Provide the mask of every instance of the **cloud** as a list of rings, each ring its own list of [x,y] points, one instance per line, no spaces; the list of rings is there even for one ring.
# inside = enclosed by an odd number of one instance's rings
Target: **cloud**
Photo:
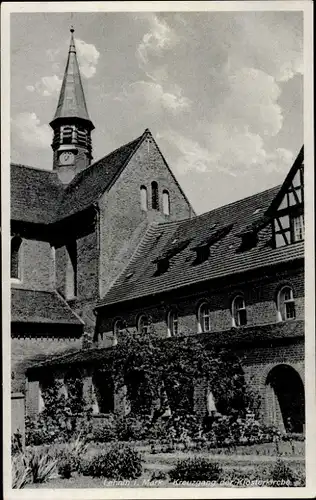
[[[182,95],[182,91],[179,86],[174,85],[170,91],[165,91],[162,85],[153,82],[139,81],[124,87],[122,93],[115,99],[118,100],[123,101],[127,100],[136,110],[139,107],[149,113],[158,113],[166,110],[174,114],[178,114],[178,113],[189,109],[191,105],[191,101]]]
[[[25,143],[29,146],[40,149],[48,148],[52,138],[52,134],[51,130],[49,126],[45,124],[41,125],[40,121],[35,113],[26,112],[18,114],[15,118],[11,120],[12,126],[16,135]]]
[[[58,76],[54,74],[55,75],[42,77],[39,81],[34,84],[36,85],[30,85],[26,86],[26,88],[29,92],[33,92],[36,91],[42,95],[45,96],[49,96],[58,93],[61,87],[62,81]]]
[[[98,62],[100,54],[99,52],[93,44],[88,44],[82,40],[76,38],[75,43],[76,47],[78,56],[78,61],[82,75],[87,78],[91,78],[95,75]]]
[[[164,19],[160,18],[155,14],[149,14],[147,17],[149,23],[150,29],[143,37],[141,42],[138,47],[136,53],[138,59],[141,65],[148,64],[150,56],[162,56],[163,52],[173,47],[177,43],[179,39],[175,32],[171,28]]]
[[[265,146],[262,138],[257,134],[253,134],[248,131],[239,132],[223,125],[218,124],[213,126],[209,131],[210,135],[206,137],[203,144],[193,139],[187,137],[174,130],[168,130],[157,134],[157,138],[165,141],[174,149],[174,153],[177,159],[174,165],[179,174],[187,174],[191,172],[224,172],[233,177],[240,175],[247,175],[251,172],[259,170],[268,174],[274,172],[281,173],[285,173],[291,165],[293,161],[293,153],[287,149],[279,148],[274,151],[268,151]]]
[[[229,118],[230,123],[234,123],[241,128],[246,127],[255,133],[268,136],[274,136],[281,130],[283,122],[282,110],[277,101],[282,91],[273,77],[260,70],[253,68],[242,68],[228,75],[228,90],[227,90],[218,112],[218,119],[225,121]]]

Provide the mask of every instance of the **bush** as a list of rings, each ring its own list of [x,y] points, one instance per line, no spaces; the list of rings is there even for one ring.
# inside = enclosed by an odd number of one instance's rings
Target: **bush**
[[[80,460],[77,469],[78,473],[84,476],[93,476],[93,469],[95,458],[96,457],[91,457],[83,456]]]
[[[114,416],[108,418],[104,418],[100,419],[99,426],[94,426],[94,427],[89,434],[88,439],[91,441],[99,443],[104,443],[114,441],[118,438],[117,431],[117,427],[116,422]]]
[[[278,460],[274,466],[271,471],[271,479],[276,482],[276,486],[280,486],[289,487],[293,486],[299,479],[293,470],[285,464],[282,460]]]
[[[151,424],[151,416],[141,416],[133,414],[122,417],[117,420],[116,428],[117,432],[117,438],[121,441],[132,441],[143,440],[148,438]]]
[[[58,473],[61,477],[65,479],[69,479],[71,477],[73,469],[73,464],[71,459],[67,459],[66,457],[59,461],[58,468]]]
[[[141,476],[142,472],[142,467],[141,458],[137,451],[129,447],[118,447],[117,445],[112,447],[107,452],[103,451],[91,459],[91,462],[88,466],[88,470],[93,477],[105,477],[118,480],[125,479],[135,479]]]
[[[219,478],[222,472],[222,468],[216,463],[211,462],[203,458],[196,457],[188,459],[179,460],[174,468],[170,470],[169,475],[171,480],[176,480],[193,482],[198,481],[218,481]]]

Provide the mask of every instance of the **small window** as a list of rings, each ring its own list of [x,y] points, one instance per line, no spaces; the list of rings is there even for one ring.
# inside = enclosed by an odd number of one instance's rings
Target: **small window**
[[[168,322],[167,320],[168,326],[168,337],[175,336],[178,334],[178,312],[175,310],[171,310],[168,315]]]
[[[169,215],[170,213],[170,205],[169,192],[166,190],[164,190],[163,193],[163,212],[165,215]]]
[[[21,246],[22,240],[19,236],[15,236],[11,238],[11,279],[18,280],[22,279],[21,278]]]
[[[209,332],[211,327],[210,320],[210,309],[207,303],[204,303],[200,305],[198,312],[198,329],[199,333]]]
[[[149,318],[145,315],[141,315],[138,321],[138,332],[141,334],[145,335],[149,333]]]
[[[156,181],[154,181],[151,183],[152,195],[152,209],[159,210],[159,200],[158,185]]]
[[[301,241],[304,239],[304,215],[302,214],[300,215],[295,217],[294,216],[292,220],[293,226],[293,240],[294,242]]]
[[[296,318],[295,301],[293,295],[293,289],[290,287],[285,287],[280,290],[278,296],[278,321],[284,321]]]
[[[242,296],[238,296],[233,300],[232,307],[232,326],[235,327],[245,326],[247,323],[247,312],[246,310],[244,298]]]
[[[75,240],[66,246],[66,272],[65,289],[65,293],[66,299],[74,299],[77,295],[77,244]]]
[[[148,202],[147,193],[147,189],[144,185],[140,187],[141,205],[141,209],[145,211],[149,210],[148,209]]]
[[[113,329],[113,346],[117,345],[118,341],[119,338],[126,328],[125,322],[121,319],[117,319],[114,324]]]

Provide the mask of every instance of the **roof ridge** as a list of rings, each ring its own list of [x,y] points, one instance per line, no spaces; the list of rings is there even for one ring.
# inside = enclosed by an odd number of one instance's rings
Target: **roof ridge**
[[[81,324],[85,325],[85,323],[81,317],[72,309],[68,303],[60,293],[56,290],[54,290],[54,292],[56,295],[64,304],[75,317],[79,320]]]
[[[51,173],[56,175],[56,173],[54,170],[50,169],[50,170],[42,168],[32,166],[18,163],[14,162],[10,162],[10,166],[14,166],[26,168],[43,172]]]
[[[112,155],[116,154],[121,150],[129,146],[135,142],[135,147],[131,153],[132,154],[133,154],[138,144],[143,137],[144,135],[143,133],[142,135],[124,144],[92,163],[84,169],[77,174],[76,175],[68,185],[66,189],[67,190],[77,183],[77,181],[82,178],[85,174],[89,174],[92,170],[99,162],[104,161]],[[126,161],[130,158],[131,155],[130,155]]]
[[[128,262],[124,268],[114,281],[113,281],[106,294],[107,295],[112,288],[113,287],[120,281],[122,277],[129,267],[138,257],[139,256],[139,252],[142,248],[147,242],[147,238],[153,234],[155,234],[153,230],[158,228],[158,224],[155,222],[150,222],[143,236],[136,247],[130,258]]]
[[[195,216],[194,219],[198,219],[203,217],[209,215],[214,212],[223,209],[225,209],[239,203],[244,202],[250,199],[268,192],[278,188],[279,190],[283,184],[279,184],[275,186],[264,190],[234,201],[224,205],[221,205],[208,211],[201,214]],[[188,219],[183,219],[177,222],[180,223],[178,224],[185,222],[190,219],[186,218]]]

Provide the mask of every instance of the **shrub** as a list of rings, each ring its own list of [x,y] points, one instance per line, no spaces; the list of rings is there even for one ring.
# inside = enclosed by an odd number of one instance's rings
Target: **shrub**
[[[116,425],[117,433],[117,438],[121,441],[133,441],[148,439],[151,422],[151,416],[141,416],[132,414],[119,418]]]
[[[171,480],[177,480],[193,482],[196,481],[218,481],[219,477],[222,472],[222,468],[216,463],[211,462],[203,458],[196,457],[188,459],[179,460],[174,468],[170,470],[169,475]]]
[[[12,468],[11,472],[12,476],[12,489],[20,489],[24,488],[27,484],[31,482],[31,471],[25,458],[22,453],[18,455],[15,455],[12,459]]]
[[[116,446],[111,447],[108,451],[104,451],[92,458],[89,467],[90,474],[94,477],[105,477],[118,480],[125,479],[137,479],[142,473],[142,467],[141,458],[137,451],[129,447],[120,447]]]
[[[271,470],[271,479],[276,482],[276,486],[282,486],[286,487],[287,486],[289,487],[294,485],[298,478],[294,471],[285,464],[282,460],[278,460]]]
[[[93,476],[94,471],[93,469],[95,461],[95,457],[91,457],[83,456],[80,460],[78,464],[78,470],[77,468],[78,473],[83,475],[84,476]]]
[[[60,460],[58,466],[58,473],[61,477],[65,479],[69,479],[71,476],[73,469],[73,465],[72,461],[66,458],[64,458]]]
[[[89,435],[89,440],[96,442],[103,443],[114,441],[118,438],[117,431],[117,427],[116,422],[114,416],[108,418],[100,419],[100,425],[96,427],[96,426],[92,429]]]

